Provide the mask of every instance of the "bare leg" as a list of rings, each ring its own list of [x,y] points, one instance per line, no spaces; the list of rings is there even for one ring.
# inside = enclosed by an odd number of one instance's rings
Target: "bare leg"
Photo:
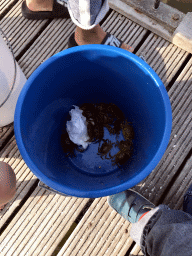
[[[103,40],[105,38],[106,34],[100,26],[99,23],[98,25],[94,27],[95,28],[89,30],[85,30],[77,26],[75,33],[75,40],[78,45],[93,44],[100,44]],[[28,8],[32,11],[52,11],[53,5],[53,0],[26,0],[26,4]],[[131,47],[123,43],[121,47],[123,49],[133,52],[134,49]]]
[[[32,11],[52,11],[53,7],[53,0],[26,0],[26,4],[28,8]]]
[[[103,31],[99,24],[98,25],[94,27],[95,28],[89,30],[85,30],[77,26],[76,28],[75,35],[75,40],[78,45],[93,44],[100,44],[102,42],[106,35],[106,32]]]
[[[75,35],[75,40],[78,45],[93,44],[101,44],[106,35],[106,31],[105,33],[102,28],[101,28],[99,24],[96,26],[92,29],[88,30],[84,30],[81,28],[77,26],[76,28]],[[135,51],[134,50],[131,46],[128,45],[123,43],[121,47],[122,49],[127,50],[131,52]]]

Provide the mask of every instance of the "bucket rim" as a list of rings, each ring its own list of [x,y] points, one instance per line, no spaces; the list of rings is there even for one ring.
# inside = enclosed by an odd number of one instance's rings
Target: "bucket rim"
[[[48,186],[59,192],[63,193],[70,196],[86,198],[95,198],[107,196],[121,192],[126,190],[134,186],[139,183],[147,177],[157,165],[163,156],[168,145],[171,133],[172,125],[172,114],[170,101],[167,92],[163,83],[159,77],[153,69],[143,60],[134,54],[127,51],[123,49],[112,46],[93,44],[95,45],[84,45],[71,48],[60,52],[54,55],[48,59],[37,68],[32,74],[27,81],[22,90],[19,96],[16,106],[14,120],[14,128],[16,141],[21,154],[28,167],[32,170],[36,177]],[[115,52],[119,57],[119,53],[123,57],[128,58],[147,72],[152,78],[159,89],[164,102],[165,114],[165,128],[161,143],[156,153],[153,158],[145,168],[139,173],[135,175],[127,181],[119,185],[108,188],[97,190],[85,191],[87,190],[80,190],[62,185],[43,174],[39,175],[39,171],[38,169],[29,156],[22,140],[21,128],[20,123],[20,115],[25,97],[29,89],[31,84],[39,73],[41,72],[48,66],[59,58],[69,54],[73,54],[77,53],[81,51],[94,51],[92,50],[106,51],[110,57],[110,54],[114,55]]]

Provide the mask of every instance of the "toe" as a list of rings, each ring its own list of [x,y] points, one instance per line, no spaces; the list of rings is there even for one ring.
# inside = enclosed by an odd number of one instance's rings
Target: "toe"
[[[128,51],[132,53],[134,50],[135,49],[131,46],[123,43],[121,47],[123,49]]]

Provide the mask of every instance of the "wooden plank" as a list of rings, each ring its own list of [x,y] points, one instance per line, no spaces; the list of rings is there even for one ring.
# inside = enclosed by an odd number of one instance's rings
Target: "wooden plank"
[[[103,29],[103,30],[112,34],[119,39],[126,43],[130,45],[134,48],[140,43],[147,31],[146,29],[140,26],[132,21],[128,19],[124,16],[120,14],[115,11],[112,11],[112,12],[109,16],[101,26]]]
[[[1,255],[51,255],[63,237],[68,231],[75,220],[89,199],[70,197],[66,197],[53,193],[41,188],[37,187],[33,193],[3,233],[0,238],[1,250]]]
[[[175,209],[182,210],[183,207],[183,203],[184,195],[189,187],[192,183],[192,156],[191,156],[186,163],[184,167],[174,183],[171,187],[168,193],[163,201],[164,204],[168,205],[171,209]]]
[[[68,197],[64,197],[59,195],[37,187],[33,193],[25,203],[2,234],[0,239],[1,249],[1,255],[26,255],[50,255],[55,249],[61,240],[65,235],[89,199],[80,199]],[[19,206],[31,187],[37,180],[35,176],[29,169],[22,158],[16,144],[14,136],[13,137],[1,153],[0,160],[9,164],[13,169],[16,175],[17,183],[17,190],[14,199],[7,204],[3,211],[0,212],[0,227],[2,227],[13,212]],[[38,234],[38,240],[37,238],[35,234]]]
[[[158,75],[166,87],[179,69],[188,55],[188,53],[180,48],[170,43],[164,39],[152,33],[151,33],[140,48],[137,53],[138,56],[142,55],[145,59],[146,61],[153,69]]]
[[[135,187],[135,191],[136,190],[149,199],[155,203],[160,197],[165,189],[168,185],[170,180],[179,168],[185,157],[191,148],[192,128],[192,117],[191,113],[192,105],[192,91],[192,74],[191,76],[192,59],[191,59],[170,90],[169,95],[171,102],[173,114],[173,125],[171,137],[167,150],[163,158],[155,170],[142,182]],[[190,157],[176,180],[163,200],[163,204],[167,205],[172,209],[177,209],[182,210],[183,198],[186,191],[190,185],[192,180],[192,157]],[[130,255],[143,255],[143,254],[139,246],[135,245]],[[151,187],[147,190],[148,189],[150,183]],[[187,153],[185,151],[187,146]]]
[[[71,20],[57,19],[59,20],[53,20],[28,50],[22,57],[19,61],[19,63],[27,78],[28,78],[41,63],[53,55],[59,52],[68,48],[68,39],[71,34],[75,31],[75,26]],[[136,47],[143,37],[146,32],[146,30],[137,25],[131,21],[127,22],[128,19],[126,19],[121,15],[113,11],[106,21],[101,26],[104,30],[108,32],[113,34],[120,39],[121,39],[123,35],[126,39],[125,40],[126,43],[133,42],[133,47]],[[127,37],[124,36],[126,35],[121,33],[124,26],[127,28],[123,31],[127,31],[123,33],[127,33]],[[129,37],[129,32],[135,34]],[[107,23],[110,21],[111,26]]]
[[[38,38],[27,51],[18,62],[23,71],[27,78],[29,77],[40,64],[53,55],[69,47],[67,46],[68,38],[75,29],[75,25],[68,19],[69,20],[61,19],[56,19],[58,20],[53,20],[47,27]]]
[[[192,111],[191,113],[192,105],[192,57],[176,81],[168,92],[170,99],[172,107],[173,120],[172,131],[169,144],[165,153],[163,157],[157,166],[153,171],[146,179],[133,188],[146,197],[155,204],[156,204],[169,184],[169,183],[174,175],[180,167],[185,158],[191,149],[192,135],[191,129],[192,125]]]
[[[15,57],[17,57],[23,50],[26,46],[38,33],[48,22],[48,20],[37,21],[29,20],[23,17],[22,18],[21,9],[21,5],[23,0],[19,0],[9,12],[5,15],[0,22],[0,25],[6,35],[12,46]]]
[[[30,170],[25,163],[21,156],[17,146],[16,143],[14,136],[13,137],[9,142],[0,155],[0,161],[2,161],[8,163],[13,169],[16,175],[17,184],[16,185],[17,189],[15,197],[12,199],[0,213],[0,227],[2,227],[6,222],[9,217],[14,211],[21,203],[24,197],[37,180],[37,179]]]
[[[58,256],[65,255],[65,256],[72,255],[107,255],[124,255],[128,248],[129,248],[133,241],[129,236],[131,224],[109,207],[106,196],[103,198],[95,199],[93,203],[88,210],[72,234],[67,241],[58,254]]]
[[[51,255],[51,254],[68,231],[75,220],[89,199],[80,199],[68,197],[64,197],[37,187],[33,193],[16,215],[12,221],[5,230],[1,236],[0,240],[1,248],[1,255],[26,255]],[[27,167],[20,154],[16,144],[14,136],[1,153],[0,161],[6,162],[12,167],[16,174],[17,184],[17,191],[14,198],[0,213],[0,228],[4,225],[9,217],[20,204],[26,194],[37,179]],[[36,234],[38,234],[38,240],[37,238]]]
[[[5,0],[1,0],[0,3],[0,15],[2,15],[2,13],[10,7],[15,1],[16,0],[8,0],[10,1]]]
[[[140,246],[136,245],[135,245],[131,251],[130,254],[130,256],[143,255],[142,251],[141,250]]]
[[[2,146],[10,135],[13,133],[14,129],[13,124],[10,124],[10,125],[2,127],[0,127],[0,149]]]

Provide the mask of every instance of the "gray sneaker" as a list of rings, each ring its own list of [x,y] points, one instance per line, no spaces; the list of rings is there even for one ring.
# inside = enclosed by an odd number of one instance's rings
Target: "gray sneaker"
[[[108,203],[110,207],[111,207],[122,216],[127,220],[132,223],[136,223],[139,219],[144,213],[149,211],[154,208],[155,208],[155,205],[153,204],[145,198],[138,193],[130,189],[125,191],[108,197]]]

